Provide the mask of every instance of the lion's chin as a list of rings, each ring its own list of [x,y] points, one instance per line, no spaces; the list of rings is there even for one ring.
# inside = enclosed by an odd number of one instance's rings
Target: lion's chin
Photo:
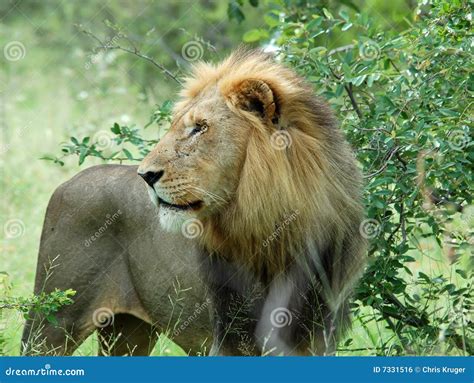
[[[196,215],[191,212],[185,211],[176,211],[178,210],[168,208],[164,206],[159,206],[159,219],[161,227],[166,231],[174,233],[182,232],[182,228],[186,221],[190,219],[195,218]]]

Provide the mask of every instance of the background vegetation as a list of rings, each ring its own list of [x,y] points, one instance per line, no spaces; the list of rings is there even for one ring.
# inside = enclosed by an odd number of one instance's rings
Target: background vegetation
[[[18,354],[24,306],[34,304],[54,317],[54,310],[75,297],[67,293],[44,297],[21,298],[31,295],[41,225],[48,198],[56,186],[82,168],[105,160],[132,163],[142,158],[167,127],[170,107],[181,78],[191,63],[199,59],[219,60],[243,41],[278,53],[278,58],[297,69],[334,108],[364,170],[366,183],[365,196],[368,217],[360,229],[371,242],[368,267],[357,291],[353,307],[354,328],[339,346],[339,355],[464,355],[473,353],[472,299],[472,173],[473,145],[470,129],[472,122],[472,3],[468,1],[355,1],[254,0],[157,2],[139,1],[98,2],[90,0],[79,3],[54,1],[4,1],[0,6],[0,42],[3,52],[0,75],[1,171],[2,204],[0,212],[2,226],[2,327],[0,345],[4,354]],[[162,337],[153,355],[183,354],[179,348]],[[95,353],[95,341],[93,337],[76,352],[81,355]]]

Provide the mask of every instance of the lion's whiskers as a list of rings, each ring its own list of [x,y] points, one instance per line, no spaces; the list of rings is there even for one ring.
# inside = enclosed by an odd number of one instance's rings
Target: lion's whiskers
[[[192,186],[191,188],[208,196],[213,200],[218,203],[221,202],[221,203],[225,203],[227,202],[224,198],[217,194],[206,190],[195,186]],[[193,192],[191,191],[190,191],[191,193]]]

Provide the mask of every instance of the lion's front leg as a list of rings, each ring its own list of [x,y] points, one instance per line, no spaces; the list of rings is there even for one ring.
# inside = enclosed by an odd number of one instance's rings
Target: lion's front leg
[[[207,258],[202,264],[208,283],[212,305],[212,314],[211,312],[214,340],[210,355],[233,355],[248,356],[261,355],[261,351],[255,338],[256,329],[264,302],[264,289],[259,281],[241,267],[221,259],[213,258]]]
[[[210,355],[228,355],[251,356],[260,355],[261,353],[255,338],[256,326],[258,321],[256,312],[260,310],[261,305],[260,300],[255,293],[254,295],[235,290],[224,285],[217,289],[213,301],[213,322],[214,340]]]

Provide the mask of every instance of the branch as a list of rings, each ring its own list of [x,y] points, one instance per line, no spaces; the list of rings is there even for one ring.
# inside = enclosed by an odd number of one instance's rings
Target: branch
[[[360,119],[364,118],[357,103],[353,94],[353,86],[351,82],[348,84],[344,84],[344,87],[350,99],[352,105],[359,118]]]
[[[382,297],[386,299],[400,310],[400,314],[391,312],[384,311],[382,306],[377,305],[377,308],[381,313],[384,318],[391,327],[395,325],[391,322],[390,317],[396,319],[400,323],[417,328],[422,328],[430,323],[428,321],[425,317],[418,317],[411,315],[403,304],[397,299],[393,293],[387,293]],[[461,335],[454,333],[445,336],[455,346],[459,349],[463,350],[470,355],[474,354],[474,349],[471,343]]]
[[[348,45],[347,45],[336,48],[333,49],[328,52],[328,55],[332,55],[337,53],[344,52],[351,50],[356,46],[354,44],[350,44]]]
[[[396,155],[396,157],[402,165],[403,169],[403,170],[407,170],[407,162],[403,159],[398,151],[397,151],[395,155]]]
[[[353,87],[352,83],[347,83],[349,84],[344,84],[344,87],[349,97],[354,110],[357,114],[360,120],[364,117],[363,116],[353,94]],[[345,50],[351,48],[352,50],[353,46],[352,44],[351,46],[347,46],[338,48],[335,50],[330,51],[328,55],[326,57],[327,64],[329,69],[330,69],[331,73],[338,81],[342,79],[342,76],[339,75],[335,73],[332,67],[329,62],[329,57],[332,53],[336,53],[336,51],[340,51]]]
[[[388,165],[388,163],[397,152],[398,152],[399,148],[400,147],[396,146],[388,151],[388,152],[385,156],[386,159],[385,159],[383,164],[380,169],[370,174],[364,176],[364,178],[372,178],[377,175],[383,172]]]
[[[387,243],[390,243],[395,234],[401,229],[402,229],[402,235],[403,243],[406,242],[406,233],[405,224],[404,207],[403,198],[406,196],[403,193],[402,198],[402,199],[400,203],[400,217],[399,222],[395,227],[393,231],[392,231],[387,239]]]
[[[161,64],[157,62],[152,58],[142,53],[129,41],[133,47],[133,49],[128,48],[117,44],[112,45],[99,39],[96,35],[89,31],[81,28],[80,31],[92,38],[98,42],[100,46],[94,49],[95,52],[98,49],[105,51],[110,50],[120,50],[132,54],[149,62],[156,67],[163,73],[167,76],[172,79],[180,85],[182,85],[182,83],[174,74]],[[119,33],[118,37],[126,37]]]

